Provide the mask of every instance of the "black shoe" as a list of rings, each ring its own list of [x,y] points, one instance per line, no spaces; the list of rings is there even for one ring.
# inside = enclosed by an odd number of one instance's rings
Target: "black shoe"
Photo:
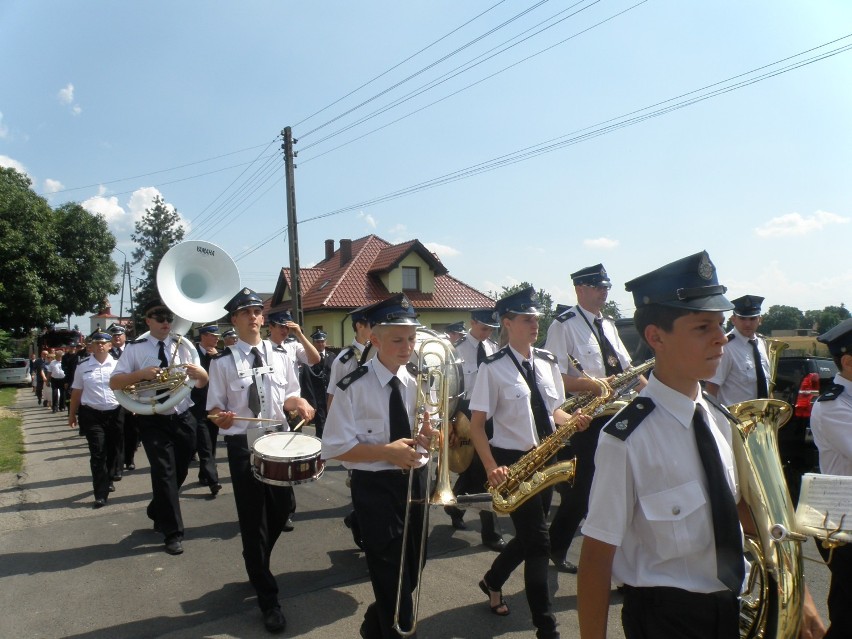
[[[576,574],[578,570],[577,566],[565,558],[557,555],[551,555],[551,560],[554,564],[559,572],[563,572],[572,574]]]
[[[507,543],[501,536],[496,538],[486,539],[482,538],[482,544],[488,548],[496,552],[500,552],[506,547]]]
[[[135,464],[131,462],[131,463],[125,465],[125,469],[129,471],[132,471],[136,469],[136,468]]]
[[[282,529],[285,532],[290,532],[294,530],[294,525],[293,521],[292,516],[288,516],[288,517]]]
[[[115,492],[115,490],[116,490],[114,485],[111,481],[108,488],[109,492]]]
[[[94,509],[98,509],[103,507],[105,506],[107,501],[106,498],[97,498],[94,502],[93,507]]]
[[[463,519],[464,515],[464,511],[454,506],[446,506],[444,509],[447,514],[451,517],[451,523],[453,528],[459,530],[466,530],[467,526]]]
[[[276,607],[268,610],[263,613],[263,617],[264,625],[267,631],[274,634],[278,634],[284,632],[286,628],[286,620],[280,607]]]
[[[176,537],[171,539],[167,539],[165,542],[165,550],[168,554],[173,555],[178,555],[183,553],[183,549],[180,537]]]
[[[112,476],[112,480],[115,481],[121,481],[122,479],[122,474],[116,474]]]
[[[216,483],[209,484],[210,491],[211,493],[214,497],[221,491],[222,487],[221,483],[216,482]]]

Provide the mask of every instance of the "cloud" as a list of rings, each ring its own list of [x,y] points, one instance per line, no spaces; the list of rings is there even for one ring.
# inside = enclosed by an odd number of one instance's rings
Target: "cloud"
[[[4,113],[0,112],[0,139],[5,139],[8,135],[8,127],[4,125],[3,120],[3,114]]]
[[[24,165],[17,161],[9,157],[4,155],[0,155],[0,166],[14,169],[23,174],[29,175]]]
[[[423,245],[430,251],[438,255],[442,259],[456,256],[462,254],[458,249],[448,246],[436,243],[430,242]]]
[[[94,214],[101,214],[110,226],[122,227],[125,219],[125,211],[118,203],[118,198],[114,196],[110,197],[104,197],[100,194],[82,201],[81,206],[88,211]]]
[[[599,238],[592,238],[583,240],[583,245],[587,248],[610,250],[617,248],[621,242],[605,237],[601,237]]]
[[[61,104],[69,104],[73,103],[74,99],[74,88],[73,84],[69,83],[65,87],[58,92],[57,97]]]
[[[399,235],[407,232],[407,228],[405,224],[398,223],[389,229],[389,233],[395,235]]]
[[[82,109],[79,104],[74,103],[74,93],[75,89],[73,83],[69,83],[57,93],[57,98],[60,103],[66,105],[71,105],[71,113],[76,116],[82,112]]]
[[[81,203],[86,210],[103,215],[113,232],[120,236],[125,235],[134,228],[134,224],[142,219],[146,209],[152,207],[155,197],[162,195],[156,187],[143,187],[133,192],[124,206],[120,204],[116,196],[106,196],[107,189],[101,185],[96,196],[91,197]],[[188,233],[190,229],[189,222],[179,215],[181,223]],[[167,207],[174,210],[174,205],[166,203]]]
[[[357,215],[358,218],[364,220],[368,226],[374,229],[377,227],[377,223],[374,217],[370,214],[364,213],[363,211],[359,211]]]
[[[46,194],[51,194],[61,190],[65,187],[60,181],[48,178],[44,180],[43,189]]]
[[[761,226],[754,228],[755,234],[759,237],[770,238],[800,236],[819,231],[828,226],[836,224],[845,224],[850,222],[850,218],[841,216],[837,214],[824,211],[817,211],[808,217],[796,212],[790,213],[773,218]]]

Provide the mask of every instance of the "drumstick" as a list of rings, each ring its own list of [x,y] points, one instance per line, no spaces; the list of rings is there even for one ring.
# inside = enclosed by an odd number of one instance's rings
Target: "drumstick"
[[[234,420],[240,420],[254,422],[270,422],[281,423],[281,419],[256,418],[248,417],[244,417],[234,416]],[[207,417],[209,419],[215,420],[220,418],[220,414],[208,414]]]
[[[299,423],[295,425],[292,429],[293,432],[297,432],[301,431],[302,426],[305,424],[305,419],[302,419]]]

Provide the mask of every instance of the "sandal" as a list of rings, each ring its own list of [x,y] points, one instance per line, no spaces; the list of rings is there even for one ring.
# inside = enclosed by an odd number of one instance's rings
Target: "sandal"
[[[499,616],[507,616],[510,612],[507,602],[503,599],[502,590],[491,590],[487,585],[483,578],[478,584],[480,589],[489,599],[489,605],[492,613]],[[492,593],[498,593],[500,597],[499,603],[495,605],[490,605]]]

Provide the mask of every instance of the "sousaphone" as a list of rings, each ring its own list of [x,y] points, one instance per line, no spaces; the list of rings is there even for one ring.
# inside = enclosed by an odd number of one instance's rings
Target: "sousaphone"
[[[178,351],[191,357],[191,363],[199,365],[197,348],[182,335],[189,330],[194,322],[210,322],[222,316],[226,304],[241,287],[239,272],[232,258],[218,246],[204,241],[187,241],[174,246],[162,258],[157,271],[157,287],[161,299],[176,316],[172,326],[172,335],[175,341],[175,351],[172,355],[172,361]],[[115,392],[116,400],[128,410],[134,413],[146,415],[167,413],[184,399],[195,385],[195,381],[187,376],[184,365],[178,364],[163,370],[157,379],[133,384]]]

